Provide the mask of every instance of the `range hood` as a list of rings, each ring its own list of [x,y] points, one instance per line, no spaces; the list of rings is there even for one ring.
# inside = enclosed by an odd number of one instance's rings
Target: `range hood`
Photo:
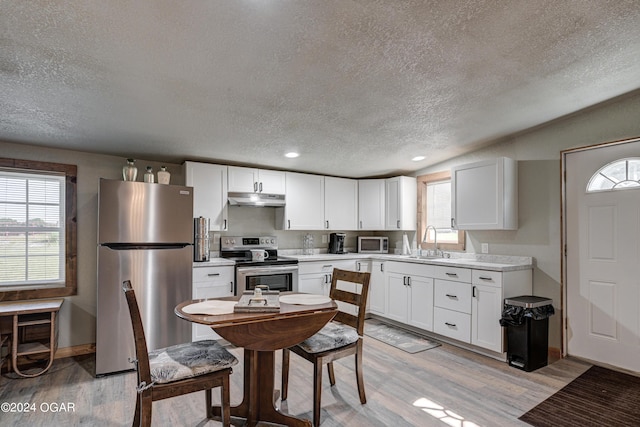
[[[228,192],[228,200],[230,205],[239,206],[264,207],[281,207],[285,205],[285,196],[276,194],[252,193]]]

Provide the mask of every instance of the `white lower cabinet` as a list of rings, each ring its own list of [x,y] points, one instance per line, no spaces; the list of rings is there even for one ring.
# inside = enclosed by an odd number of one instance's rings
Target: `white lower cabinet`
[[[472,314],[471,344],[498,352],[503,352],[503,332],[502,327],[498,324],[500,317],[495,315],[502,312],[502,288],[483,285],[473,285]]]
[[[506,351],[503,328],[499,324],[504,298],[522,295],[530,295],[532,291],[532,273],[530,269],[524,270],[501,272],[480,270],[452,267],[436,266],[435,271],[435,311],[434,332],[456,340],[499,353]]]
[[[434,332],[466,343],[470,343],[471,331],[471,286],[469,282],[458,282],[449,280],[435,279],[435,303]]]
[[[233,296],[234,292],[233,288],[234,284],[234,266],[198,266],[193,268],[192,291],[192,299],[198,299],[215,298]],[[194,323],[192,329],[192,341],[197,341],[207,339],[220,339],[219,335],[214,332],[210,327]]]
[[[385,288],[386,304],[383,316],[395,321],[408,324],[429,331],[433,331],[433,300],[434,296],[433,289],[432,266],[428,265],[396,262],[386,262],[387,270]]]
[[[299,263],[298,282],[298,291],[304,293],[308,293],[324,295],[329,295],[331,285],[333,269],[337,268],[342,270],[367,272],[371,269],[369,260],[351,260],[340,260],[328,262],[305,262]],[[356,293],[360,293],[362,289],[360,285],[350,283],[338,282],[336,288]],[[347,312],[356,315],[358,311],[356,306],[342,302],[338,302],[341,311]],[[368,299],[368,307],[371,296],[371,283]]]
[[[498,353],[506,352],[503,328],[499,324],[504,299],[521,295],[532,295],[532,269],[499,272],[461,267],[423,264],[412,262],[374,260],[370,262],[365,260],[342,260],[331,262],[300,262],[299,267],[299,291],[311,293],[328,295],[330,287],[333,268],[360,271],[370,271],[371,275],[367,309],[370,313],[460,342]],[[345,310],[356,313],[353,306],[344,304]],[[360,292],[349,283],[347,290]]]
[[[385,270],[385,261],[373,260],[371,263],[371,272],[369,294],[367,307],[369,312],[379,315],[385,315],[385,299],[386,301],[385,292],[386,281]]]
[[[506,345],[503,328],[499,325],[504,299],[524,295],[532,295],[532,269],[502,272],[476,270],[472,270],[472,315],[471,344],[497,352],[506,352]]]

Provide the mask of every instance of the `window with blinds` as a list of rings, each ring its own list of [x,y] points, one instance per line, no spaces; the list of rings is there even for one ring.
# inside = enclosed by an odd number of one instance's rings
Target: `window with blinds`
[[[60,284],[65,284],[65,175],[61,173],[29,173],[0,170],[0,286]]]

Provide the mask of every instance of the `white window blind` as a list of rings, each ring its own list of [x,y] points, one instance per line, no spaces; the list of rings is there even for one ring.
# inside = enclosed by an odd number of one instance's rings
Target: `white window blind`
[[[428,183],[426,187],[427,195],[426,199],[427,201],[427,224],[432,225],[437,229],[451,229],[451,185],[450,181],[440,182]]]
[[[65,176],[61,174],[50,174],[14,172],[0,169],[0,287],[22,285],[65,284]]]

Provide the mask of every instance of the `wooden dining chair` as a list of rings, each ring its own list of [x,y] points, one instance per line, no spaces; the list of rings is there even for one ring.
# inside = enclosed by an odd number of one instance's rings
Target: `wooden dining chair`
[[[230,405],[229,378],[232,371],[231,367],[238,363],[237,359],[213,339],[176,345],[152,351],[148,351],[141,317],[135,294],[130,281],[123,281],[123,288],[129,308],[135,343],[137,375],[138,379],[136,405],[133,426],[151,426],[152,402],[181,395],[204,390],[205,394],[206,414],[207,419],[213,418],[212,401],[212,388],[221,387],[221,413],[223,426],[230,426]]]
[[[361,403],[365,405],[366,399],[362,367],[363,337],[366,305],[369,288],[370,273],[334,269],[329,296],[334,300],[353,305],[357,307],[358,311],[356,315],[345,312],[340,308],[334,319],[314,335],[301,343],[287,349],[283,349],[282,378],[282,400],[287,400],[290,351],[314,364],[313,399],[313,425],[317,427],[320,423],[321,394],[322,384],[322,365],[327,363],[330,384],[335,386],[335,379],[333,361],[351,355],[355,355],[355,364],[357,385]],[[349,286],[353,291],[338,289],[339,282],[354,284]],[[359,293],[357,284],[362,288]]]

